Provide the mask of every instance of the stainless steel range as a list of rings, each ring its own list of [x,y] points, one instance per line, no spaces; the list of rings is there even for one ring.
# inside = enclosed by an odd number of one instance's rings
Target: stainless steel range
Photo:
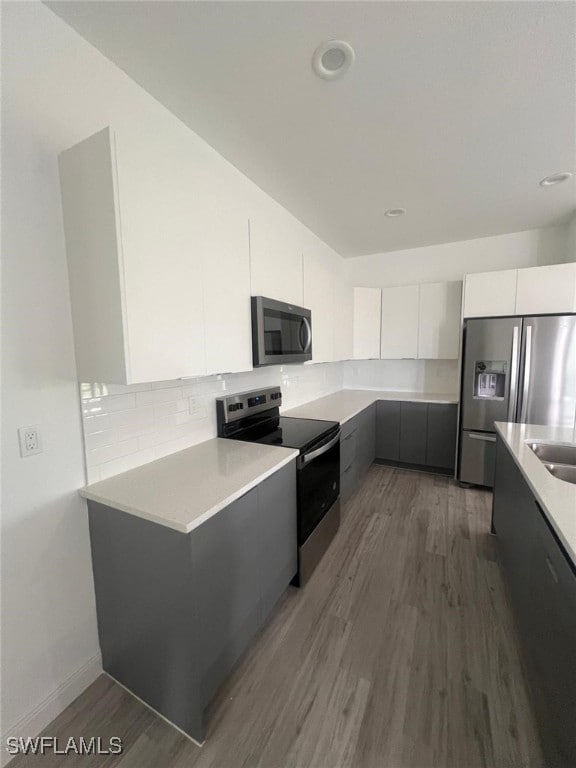
[[[339,484],[340,480],[340,428],[338,422],[285,417],[280,416],[279,408],[283,400],[278,386],[217,398],[218,437],[299,449],[297,463],[297,508],[298,572],[293,583],[299,587],[307,582],[339,528],[340,518]]]

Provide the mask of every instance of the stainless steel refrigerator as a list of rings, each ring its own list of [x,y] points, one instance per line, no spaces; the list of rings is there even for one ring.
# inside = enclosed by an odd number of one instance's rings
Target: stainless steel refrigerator
[[[462,482],[493,487],[496,439],[494,421],[574,427],[576,416],[576,315],[560,316],[512,317],[466,320],[464,324],[458,472],[458,479]]]

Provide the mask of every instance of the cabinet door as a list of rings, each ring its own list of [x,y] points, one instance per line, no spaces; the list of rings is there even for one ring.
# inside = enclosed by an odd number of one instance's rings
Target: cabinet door
[[[357,444],[356,451],[357,464],[359,473],[363,474],[369,469],[375,458],[376,450],[376,405],[372,404],[361,412],[358,416]]]
[[[576,311],[576,263],[563,264],[528,268],[518,270],[516,305],[516,315],[572,313]]]
[[[338,361],[353,359],[353,340],[354,306],[353,289],[347,278],[344,260],[338,256],[334,280],[334,307],[332,317],[334,332],[334,359]]]
[[[533,500],[531,512],[535,517],[535,534],[528,564],[527,585],[531,598],[531,621],[529,630],[522,636],[528,650],[534,673],[534,688],[538,693],[538,707],[543,727],[544,747],[548,754],[549,766],[576,766],[576,570],[571,566],[544,518],[544,514]]]
[[[289,214],[278,207],[268,206],[261,203],[250,219],[251,295],[259,295],[297,305],[303,307],[303,228]]]
[[[458,359],[459,355],[460,328],[461,324],[461,302],[462,282],[443,282],[439,283],[420,285],[419,308],[418,357],[425,359]]]
[[[353,359],[380,359],[381,290],[376,288],[355,287],[353,291],[354,312],[353,321]]]
[[[148,382],[202,374],[206,373],[203,307],[203,260],[200,244],[204,237],[204,221],[211,208],[209,200],[198,194],[193,173],[195,154],[191,155],[189,138],[183,125],[181,131],[174,130],[168,135],[157,136],[153,126],[141,126],[138,131],[118,131],[116,156],[118,197],[123,247],[127,345],[130,364],[129,376],[132,382]]]
[[[426,403],[418,403],[402,402],[400,409],[400,443],[399,458],[401,462],[424,465],[426,461],[427,423],[427,415],[428,407]]]
[[[304,276],[304,306],[312,311],[312,357],[314,363],[334,361],[334,278],[335,254],[316,238],[309,237],[305,247],[303,262]]]
[[[203,261],[203,286],[204,326],[206,338],[206,374],[246,371],[252,370],[252,353],[248,219],[241,213],[220,205],[205,217],[199,235],[199,244]]]
[[[496,448],[496,465],[493,502],[493,527],[497,536],[500,555],[511,595],[513,605],[522,634],[529,629],[532,602],[529,587],[529,561],[534,533],[534,521],[533,496],[504,443],[498,438]]]
[[[255,488],[208,520],[192,532],[190,539],[193,579],[198,610],[199,634],[199,666],[202,671],[201,688],[203,700],[207,702],[228,673],[261,624],[261,556],[262,552],[258,492]]]
[[[482,317],[516,315],[516,287],[518,270],[503,270],[500,271],[470,274],[466,275],[464,283],[464,317]]]
[[[419,286],[401,286],[403,287],[382,288],[381,339],[380,358],[385,359],[412,359],[418,357],[419,300]]]
[[[388,401],[378,401],[376,404],[376,458],[391,461],[398,461],[400,454],[400,402]]]
[[[294,460],[288,465],[275,473],[258,486],[259,515],[260,525],[260,550],[262,602],[262,619],[266,618],[297,572],[297,529],[296,464]]]
[[[457,406],[452,404],[437,404],[429,403],[428,410],[426,454],[426,465],[434,467],[453,470],[455,462],[457,427]]]

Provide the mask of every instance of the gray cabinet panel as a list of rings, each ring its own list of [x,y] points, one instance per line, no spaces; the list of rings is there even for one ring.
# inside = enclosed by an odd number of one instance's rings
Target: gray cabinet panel
[[[401,462],[424,465],[426,461],[426,447],[427,417],[428,407],[426,403],[401,402],[400,407],[400,441],[399,458]]]
[[[297,572],[297,529],[296,466],[295,462],[291,462],[262,483],[258,488],[259,502],[260,534],[261,553],[259,557],[261,574],[262,602],[263,618],[267,617],[272,609]]]
[[[376,458],[392,461],[398,461],[400,456],[400,403],[391,401],[378,401],[376,404]]]
[[[203,741],[203,703],[199,681],[200,677],[198,648],[199,624],[192,587],[189,537],[170,529],[89,500],[88,506],[99,637],[104,670],[179,727],[198,741]]]
[[[454,469],[455,460],[457,429],[457,406],[452,404],[431,404],[428,407],[426,454],[426,465],[434,467],[448,469]]]
[[[527,586],[531,599],[531,619],[528,629],[523,637],[528,649],[533,666],[535,689],[541,693],[541,703],[544,744],[548,749],[551,766],[576,766],[576,577],[537,505],[533,502],[533,512],[535,519],[535,535],[532,540]]]
[[[260,573],[260,536],[257,489],[253,489],[193,531],[190,540],[194,588],[200,626],[199,651],[201,674],[201,691],[204,701],[208,700],[233,666],[250,636],[258,630],[260,623],[261,588]]]
[[[344,436],[341,436],[340,464],[341,472],[344,472],[354,461],[356,457],[357,447],[357,440],[358,430],[355,429]]]
[[[376,406],[373,404],[358,414],[357,447],[356,452],[358,471],[360,475],[364,474],[369,468],[375,459],[376,449]]]
[[[497,444],[493,515],[493,526],[498,538],[500,555],[510,593],[531,680],[534,705],[542,737],[548,765],[558,768],[567,768],[576,765],[576,650],[576,573],[549,526],[530,489],[504,443],[499,439]]]
[[[529,625],[529,616],[532,610],[528,580],[530,567],[529,560],[534,532],[533,496],[508,450],[499,438],[496,447],[496,469],[495,486],[497,490],[493,498],[493,527],[498,538],[500,557],[505,570],[508,584],[518,622],[524,631]]]
[[[358,479],[356,462],[353,462],[350,466],[341,473],[340,482],[340,495],[342,503],[345,504],[355,491]]]

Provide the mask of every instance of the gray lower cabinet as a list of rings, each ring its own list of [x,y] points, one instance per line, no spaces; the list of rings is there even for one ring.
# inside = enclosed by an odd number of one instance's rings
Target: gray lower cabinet
[[[453,470],[455,465],[456,444],[457,436],[457,406],[453,404],[429,404],[427,414],[426,451],[426,465],[444,469]]]
[[[402,402],[400,410],[400,431],[399,460],[404,463],[423,465],[426,463],[426,438],[428,411],[428,404],[422,403]]]
[[[494,493],[493,524],[498,539],[501,557],[519,630],[520,641],[523,647],[546,758],[546,765],[552,768],[568,768],[576,765],[576,629],[576,568],[565,552],[505,445],[498,439]]]
[[[295,461],[280,470],[187,535],[95,502],[88,503],[99,634],[104,670],[174,724],[201,743],[204,737],[204,710],[220,684],[225,679],[297,571]]]
[[[449,471],[454,469],[457,432],[457,404],[446,404],[387,401],[377,401],[376,406],[376,458],[388,462],[428,467]]]
[[[400,411],[401,403],[393,401],[378,401],[376,404],[376,457],[383,460],[392,461],[400,461]]]
[[[342,503],[346,503],[356,489],[359,481],[368,470],[375,458],[376,452],[376,404],[373,404],[342,425],[340,443],[341,448],[340,459],[340,497]]]

